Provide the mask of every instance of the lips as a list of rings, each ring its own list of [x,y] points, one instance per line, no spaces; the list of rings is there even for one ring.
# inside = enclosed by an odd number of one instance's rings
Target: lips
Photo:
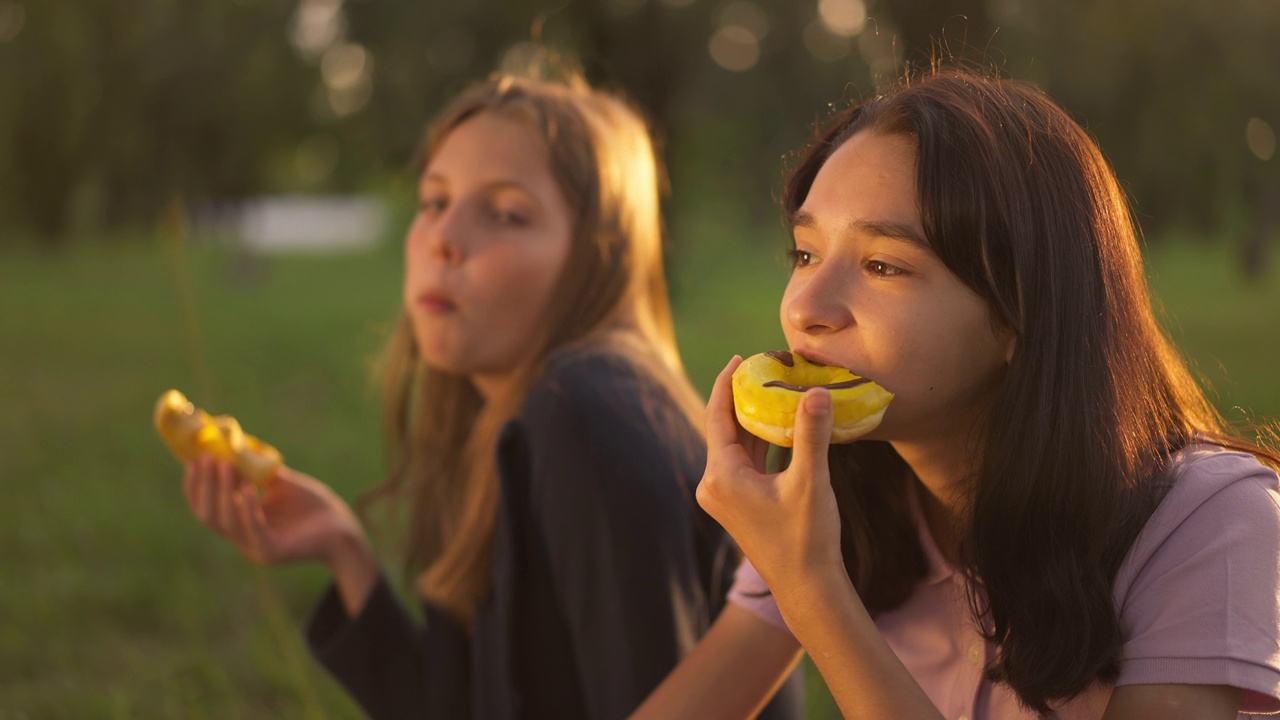
[[[813,364],[837,367],[842,367],[841,363],[831,359],[830,358],[806,348],[795,348],[791,351],[801,356]]]
[[[847,367],[838,361],[808,348],[800,347],[791,349],[794,353],[801,356],[813,364],[824,365],[834,367],[843,367],[859,377],[867,377],[856,369]]]
[[[428,312],[435,313],[445,313],[454,311],[457,307],[453,300],[443,294],[433,291],[427,291],[418,295],[416,299],[417,305]]]

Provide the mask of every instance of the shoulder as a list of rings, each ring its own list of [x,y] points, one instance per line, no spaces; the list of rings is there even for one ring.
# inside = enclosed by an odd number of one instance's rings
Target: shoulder
[[[1280,520],[1280,482],[1275,471],[1250,454],[1226,449],[1215,445],[1192,445],[1171,457],[1167,475],[1168,491],[1141,531],[1130,553],[1132,560],[1137,560],[1147,551],[1153,551],[1172,535],[1196,532],[1217,535],[1232,529],[1254,532],[1274,531]]]
[[[574,410],[580,413],[611,412],[636,404],[637,393],[650,394],[660,389],[656,381],[646,376],[627,358],[604,349],[593,348],[559,352],[549,358],[542,374],[530,389],[520,413],[521,419],[536,419],[552,411]]]
[[[1251,455],[1211,445],[1193,445],[1171,457],[1167,474],[1168,490],[1134,541],[1120,569],[1117,580],[1117,591],[1139,583],[1144,575],[1157,574],[1174,564],[1185,564],[1190,559],[1179,556],[1182,552],[1212,547],[1223,553],[1248,551],[1264,537],[1280,538],[1280,482],[1275,471]]]
[[[661,381],[631,358],[607,348],[591,347],[561,351],[549,358],[543,373],[531,388],[520,411],[518,420],[534,438],[547,433],[571,432],[607,445],[613,438],[623,437],[629,442],[654,442],[682,445],[691,438],[698,438],[697,430]]]
[[[1242,709],[1280,710],[1280,607],[1280,482],[1275,471],[1248,454],[1200,444],[1181,451],[1170,460],[1169,490],[1136,539],[1117,574],[1114,599],[1126,634],[1119,684],[1201,683],[1230,685],[1244,690]]]
[[[559,495],[581,489],[582,485],[620,487],[625,479],[635,484],[665,487],[672,475],[680,474],[684,482],[696,481],[705,460],[705,446],[698,432],[661,382],[624,356],[606,349],[590,348],[558,353],[549,360],[543,373],[530,390],[517,417],[509,425],[504,435],[518,435],[522,441],[524,459],[535,496]]]

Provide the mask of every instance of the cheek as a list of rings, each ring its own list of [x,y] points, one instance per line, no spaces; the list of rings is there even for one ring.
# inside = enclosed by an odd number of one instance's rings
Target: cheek
[[[416,279],[416,275],[413,265],[406,261],[403,272],[402,285],[402,301],[403,309],[412,314],[415,308],[414,293],[419,284]]]
[[[525,337],[544,321],[545,310],[557,284],[564,259],[560,253],[530,252],[509,247],[488,257],[482,267],[477,267],[475,281],[484,287],[490,319],[495,324],[510,328],[514,326],[514,333]]]

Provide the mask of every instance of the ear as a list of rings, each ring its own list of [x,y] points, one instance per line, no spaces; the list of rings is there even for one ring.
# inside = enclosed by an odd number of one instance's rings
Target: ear
[[[1017,335],[1011,330],[1006,329],[1007,336],[1006,351],[1005,355],[1006,365],[1010,364],[1016,347]]]

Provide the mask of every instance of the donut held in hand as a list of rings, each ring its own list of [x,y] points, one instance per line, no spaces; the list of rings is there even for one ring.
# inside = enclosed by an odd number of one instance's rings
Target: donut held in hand
[[[227,415],[214,417],[197,408],[178,390],[169,390],[160,397],[155,407],[154,424],[157,431],[176,457],[183,462],[195,461],[201,453],[210,453],[222,459],[231,461],[241,477],[261,486],[272,478],[282,464],[281,454],[272,446],[244,432],[234,417]]]
[[[831,395],[834,415],[831,443],[848,443],[877,427],[894,395],[878,385],[845,369],[813,362],[797,354],[786,351],[771,351],[751,356],[744,360],[732,376],[732,387],[736,414],[739,424],[750,433],[778,446],[792,447],[796,412],[805,391],[814,387],[826,387]]]

